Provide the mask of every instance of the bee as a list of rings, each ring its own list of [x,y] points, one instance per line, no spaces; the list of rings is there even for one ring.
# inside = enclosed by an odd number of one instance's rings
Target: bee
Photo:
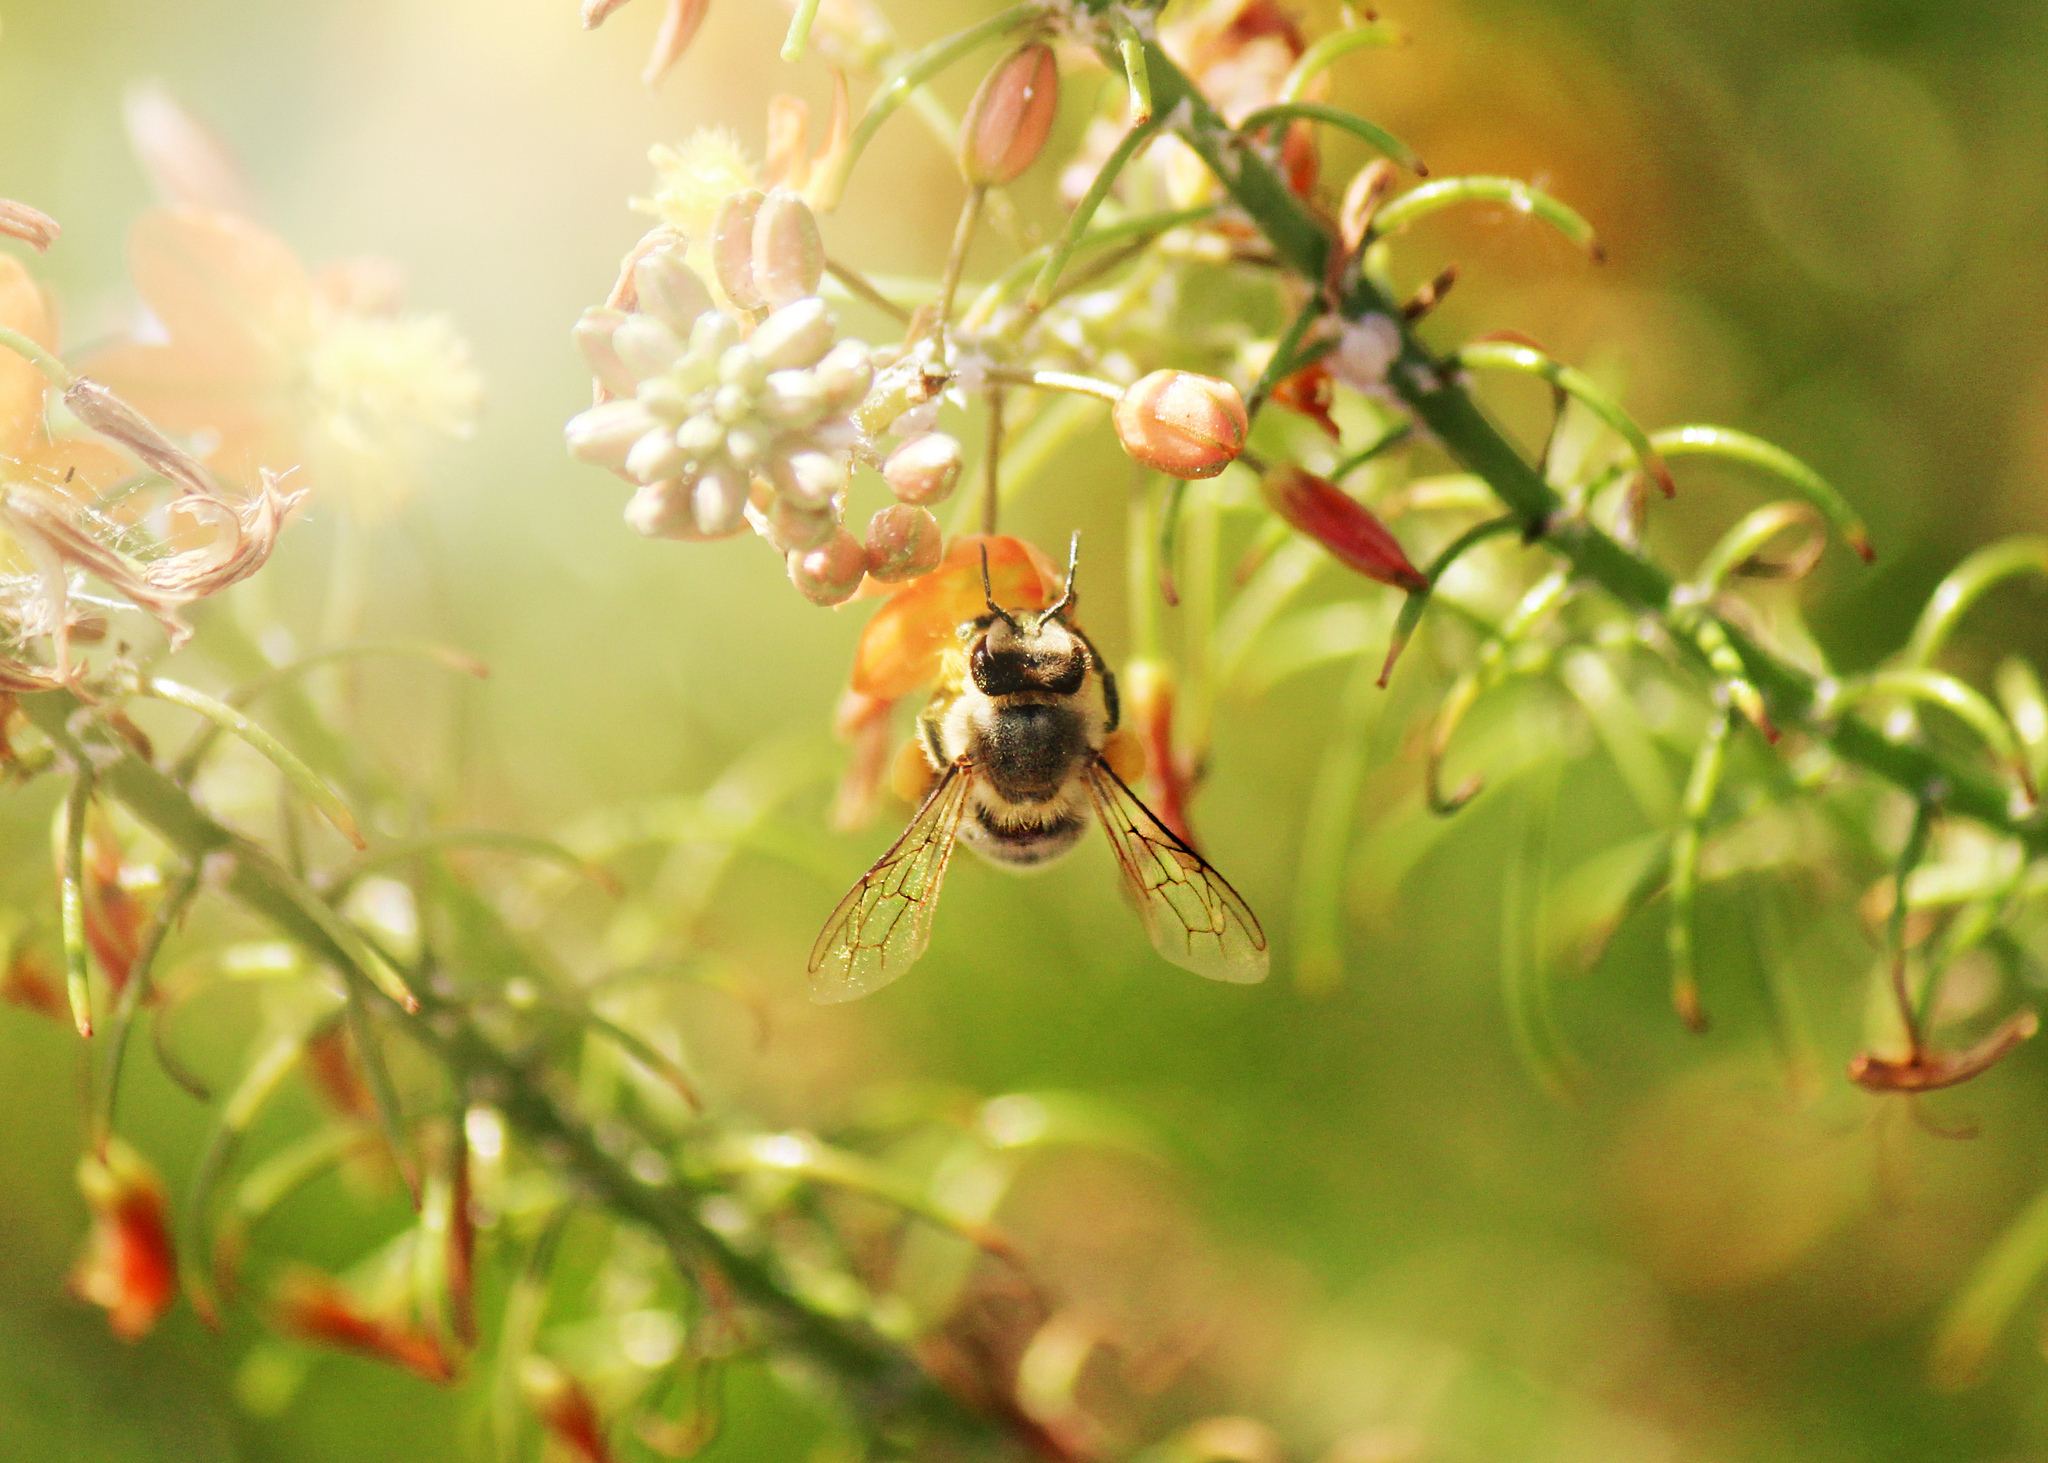
[[[1205,977],[1239,983],[1262,981],[1269,967],[1266,940],[1256,916],[1229,883],[1145,807],[1110,762],[1120,709],[1114,674],[1074,619],[1078,540],[1075,534],[1062,598],[1043,611],[1003,608],[994,601],[984,547],[982,569],[986,612],[964,624],[919,724],[919,744],[935,779],[904,833],[840,901],[814,944],[809,965],[813,998],[827,1003],[855,999],[901,976],[927,949],[940,890],[956,841],[1005,869],[1039,869],[1071,852],[1093,818],[1103,827],[1147,934],[1164,958]]]

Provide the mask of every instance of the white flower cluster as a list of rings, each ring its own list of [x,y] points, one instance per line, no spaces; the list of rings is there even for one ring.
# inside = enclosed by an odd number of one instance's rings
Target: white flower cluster
[[[592,309],[578,322],[577,341],[600,384],[614,396],[571,419],[566,438],[575,457],[619,471],[641,486],[625,511],[628,523],[648,536],[691,539],[724,537],[740,531],[754,485],[766,488],[766,522],[779,548],[796,552],[824,545],[838,532],[853,450],[862,435],[849,414],[864,399],[872,379],[868,347],[855,340],[835,341],[836,321],[822,300],[808,295],[773,311],[746,337],[733,317],[714,307],[702,284],[673,251],[644,256],[633,268],[640,310]]]

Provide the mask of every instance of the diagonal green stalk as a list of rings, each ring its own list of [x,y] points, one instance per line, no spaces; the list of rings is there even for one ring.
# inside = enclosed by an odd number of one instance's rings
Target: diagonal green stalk
[[[1043,311],[1053,298],[1054,290],[1065,267],[1085,236],[1088,227],[1122,169],[1160,128],[1164,119],[1148,115],[1129,130],[1096,173],[1083,197],[1070,215],[1037,276],[1025,300],[1025,310],[1034,314]]]
[[[1542,531],[1542,542],[1568,562],[1577,577],[1598,585],[1622,605],[1671,621],[1676,580],[1664,567],[1639,556],[1583,518],[1561,516],[1561,500],[1412,330],[1402,325],[1402,350],[1389,371],[1388,383],[1448,452],[1526,522]],[[1699,617],[1714,628],[1780,726],[1796,726],[1824,740],[1837,755],[1916,796],[1933,784],[1945,788],[1944,810],[2016,839],[2033,852],[2048,852],[2048,817],[2016,811],[2001,781],[1925,746],[1898,740],[1854,715],[1825,720],[1815,717],[1816,677],[1767,648],[1739,627],[1704,609]],[[1210,167],[1274,250],[1280,263],[1319,287],[1334,241],[1306,203],[1293,195],[1277,171],[1220,117],[1164,52],[1148,43],[1147,60],[1157,109],[1173,117],[1173,128]],[[1380,313],[1400,323],[1399,307],[1368,278],[1354,282],[1343,303],[1347,319]]]

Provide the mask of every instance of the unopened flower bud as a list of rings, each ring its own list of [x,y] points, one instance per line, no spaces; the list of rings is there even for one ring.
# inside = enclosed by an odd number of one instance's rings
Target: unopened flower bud
[[[636,389],[638,377],[622,363],[613,345],[613,334],[626,316],[624,312],[604,307],[592,307],[584,311],[573,330],[573,340],[593,376],[604,391],[616,396],[631,396]]]
[[[843,413],[861,402],[873,380],[873,369],[868,348],[858,340],[841,340],[812,369],[813,376],[824,395],[824,410]]]
[[[767,195],[756,213],[752,233],[752,283],[769,307],[780,307],[816,293],[823,273],[825,254],[817,223],[810,207],[798,195],[779,189]]]
[[[671,476],[681,470],[689,460],[688,455],[677,444],[675,432],[657,423],[635,441],[626,453],[623,466],[628,475],[640,482],[650,482]]]
[[[740,309],[750,311],[764,308],[764,302],[754,281],[753,248],[754,225],[765,196],[759,189],[745,189],[728,196],[719,207],[712,229],[711,250],[714,273],[720,288],[731,302]]]
[[[797,370],[785,370],[769,373],[755,405],[755,411],[773,423],[807,423],[816,419],[824,409],[826,398],[825,391],[812,372]]]
[[[55,220],[28,205],[9,199],[0,199],[0,233],[22,240],[41,253],[46,253],[50,245],[61,232],[61,227]]]
[[[699,316],[714,308],[710,294],[698,277],[673,249],[661,249],[643,256],[634,265],[635,291],[640,308],[656,317],[680,336],[687,336]]]
[[[1247,411],[1236,388],[1224,381],[1182,371],[1161,370],[1149,374],[1126,389],[1113,408],[1113,426],[1126,452],[1137,461],[1181,480],[1215,477],[1242,452],[1248,427]]]
[[[1340,562],[1374,580],[1413,593],[1428,589],[1428,580],[1412,563],[1396,538],[1368,509],[1331,483],[1292,465],[1280,465],[1263,474],[1261,491],[1270,507],[1293,528],[1320,542]]]
[[[627,504],[623,515],[628,525],[645,537],[694,540],[704,537],[697,531],[691,501],[691,483],[677,479],[665,479],[639,488]]]
[[[691,330],[689,350],[692,356],[711,361],[719,360],[725,351],[740,343],[741,337],[738,324],[721,310],[700,315]]]
[[[812,366],[819,362],[833,343],[835,319],[822,299],[812,296],[793,302],[778,309],[759,326],[746,344],[750,355],[769,371]]]
[[[863,544],[841,529],[822,547],[788,554],[788,570],[792,582],[806,599],[822,606],[836,605],[850,598],[859,588],[867,569],[867,556]]]
[[[896,448],[887,459],[882,470],[884,478],[893,494],[904,504],[927,505],[942,502],[951,495],[958,481],[962,466],[962,448],[958,440],[946,433],[933,432],[909,439]]]
[[[959,163],[968,183],[979,186],[1000,186],[1011,182],[1031,165],[1044,146],[1058,106],[1058,72],[1053,50],[1043,43],[1032,43],[1012,53],[987,76],[969,106],[960,129]]]
[[[566,426],[566,441],[572,456],[583,462],[615,469],[623,469],[628,454],[642,437],[656,428],[657,423],[638,401],[629,397],[599,404],[573,417]]]
[[[846,466],[832,456],[820,452],[804,451],[777,458],[771,465],[770,473],[777,489],[806,507],[821,508],[849,485]]]
[[[935,517],[927,509],[900,503],[880,509],[870,521],[866,534],[867,574],[883,583],[904,582],[929,572],[940,563],[944,535]]]
[[[636,379],[658,375],[673,365],[682,355],[684,347],[676,332],[653,315],[634,312],[619,322],[612,332],[611,343],[619,358]]]
[[[828,506],[822,509],[807,508],[785,495],[776,495],[766,514],[771,542],[786,552],[801,552],[824,547],[839,529],[838,515]]]
[[[692,508],[697,529],[704,537],[723,537],[738,531],[744,522],[744,510],[748,500],[749,480],[744,474],[729,468],[721,467],[702,471],[692,489]]]

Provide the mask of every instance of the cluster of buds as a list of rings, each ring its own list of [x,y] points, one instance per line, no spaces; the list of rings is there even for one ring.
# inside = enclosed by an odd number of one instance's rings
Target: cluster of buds
[[[867,348],[857,341],[834,342],[836,322],[822,300],[806,294],[776,309],[747,333],[739,320],[712,305],[703,285],[674,252],[657,250],[634,264],[640,310],[593,309],[580,320],[576,337],[602,388],[613,394],[569,423],[568,444],[576,457],[614,469],[641,486],[625,512],[629,524],[648,536],[688,539],[723,538],[743,528],[755,482],[766,484],[766,521],[779,548],[800,553],[828,543],[839,528],[841,497],[848,486],[850,453],[861,437],[849,414],[865,395],[872,375]]]

